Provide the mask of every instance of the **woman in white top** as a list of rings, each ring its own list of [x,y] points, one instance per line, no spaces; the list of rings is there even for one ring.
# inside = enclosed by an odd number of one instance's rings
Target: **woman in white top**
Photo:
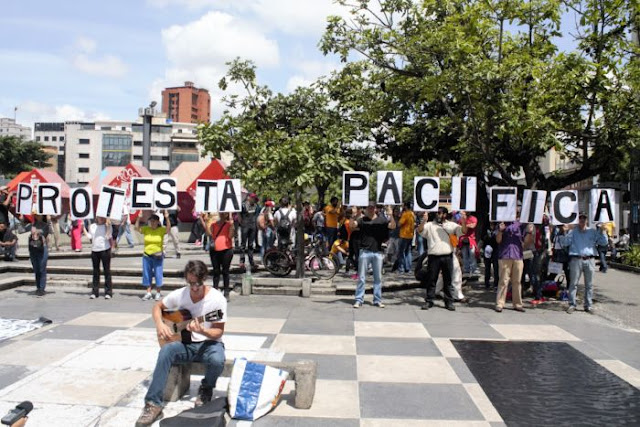
[[[102,217],[96,217],[95,223],[91,224],[86,232],[86,236],[92,241],[92,251],[91,255],[93,268],[93,289],[89,299],[96,299],[99,295],[100,273],[100,262],[102,262],[105,279],[105,299],[112,299],[112,282],[110,269],[110,265],[112,241],[112,227],[109,219]]]

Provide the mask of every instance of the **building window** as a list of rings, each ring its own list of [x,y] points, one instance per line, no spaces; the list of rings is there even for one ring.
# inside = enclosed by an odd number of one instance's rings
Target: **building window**
[[[125,166],[131,161],[132,139],[131,135],[113,135],[105,134],[103,136],[102,159],[102,168],[110,166]]]
[[[143,156],[141,155],[134,155],[133,158],[135,160],[142,160],[143,158]]]
[[[133,144],[135,146],[142,146],[142,141],[134,141]]]
[[[199,161],[199,153],[178,153],[174,152],[171,156],[170,167],[170,172],[173,172],[183,161],[195,162]]]
[[[80,125],[80,129],[83,130],[95,130],[95,123],[83,123]]]
[[[90,157],[89,153],[79,153],[79,158],[82,159],[89,159]]]
[[[126,131],[126,127],[122,126],[124,127],[121,127],[122,132],[123,131]]]
[[[55,142],[56,140],[57,142],[57,137],[56,136],[52,136],[51,140]]]
[[[89,168],[87,167],[82,167],[78,168],[78,173],[89,173]]]
[[[60,136],[59,139],[59,141],[63,142],[65,139],[65,137],[64,136]]]
[[[44,139],[45,142],[48,142],[49,141],[49,137],[47,136],[45,136]]]
[[[90,139],[79,139],[79,144],[90,144]]]
[[[36,142],[40,142],[41,138],[40,136],[36,136]]]

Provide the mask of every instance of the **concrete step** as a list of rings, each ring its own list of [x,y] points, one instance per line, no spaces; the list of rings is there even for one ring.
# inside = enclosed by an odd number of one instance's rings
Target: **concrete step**
[[[254,285],[252,289],[252,293],[258,295],[281,295],[300,296],[302,289],[301,287],[289,286],[284,286],[275,288],[273,287],[263,287]]]

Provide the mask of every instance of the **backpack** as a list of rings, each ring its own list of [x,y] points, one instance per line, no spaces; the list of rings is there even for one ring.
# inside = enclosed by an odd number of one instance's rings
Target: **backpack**
[[[276,226],[276,230],[278,235],[285,236],[289,236],[292,224],[290,218],[290,211],[289,209],[285,215],[282,209],[281,214]]]

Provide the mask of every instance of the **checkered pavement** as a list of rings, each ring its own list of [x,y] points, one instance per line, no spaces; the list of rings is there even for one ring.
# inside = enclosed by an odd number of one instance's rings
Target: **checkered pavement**
[[[638,334],[615,329],[586,314],[572,317],[562,313],[530,311],[524,314],[508,311],[498,314],[486,309],[460,307],[454,314],[437,307],[425,312],[414,305],[391,304],[384,310],[367,304],[359,310],[350,309],[350,300],[331,299],[312,301],[279,297],[238,298],[231,303],[225,338],[228,359],[241,356],[258,360],[283,360],[312,359],[318,361],[318,377],[314,402],[309,411],[293,407],[292,381],[285,387],[282,399],[274,411],[253,424],[257,426],[287,425],[306,426],[458,425],[471,426],[503,425],[501,417],[451,343],[452,339],[565,341],[636,387],[640,388],[640,361],[629,359],[627,363],[609,352],[607,336],[621,346],[627,340],[638,340]],[[22,400],[31,400],[35,407],[28,426],[113,426],[132,425],[139,415],[158,350],[150,316],[135,309],[139,303],[123,304],[115,312],[106,310],[107,305],[93,302],[68,319],[0,344],[0,413],[4,413]],[[167,405],[165,416],[171,416],[192,406],[200,379],[193,375],[190,393],[181,400]],[[229,379],[220,378],[218,389],[226,389]],[[249,423],[231,422],[241,426]]]

